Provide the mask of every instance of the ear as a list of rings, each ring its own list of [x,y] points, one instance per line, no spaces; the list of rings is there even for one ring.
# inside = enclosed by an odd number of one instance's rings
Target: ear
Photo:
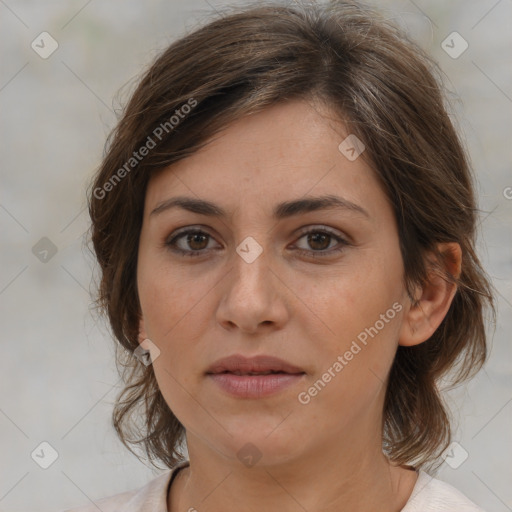
[[[429,339],[439,326],[447,314],[457,289],[456,285],[447,281],[436,268],[431,268],[428,273],[429,279],[425,286],[416,288],[415,303],[411,303],[404,315],[399,338],[399,345],[406,346],[412,346],[417,345]],[[462,252],[459,243],[443,243],[436,245],[443,256],[444,269],[455,278],[459,277],[461,272]],[[433,259],[429,258],[429,262],[433,263]]]

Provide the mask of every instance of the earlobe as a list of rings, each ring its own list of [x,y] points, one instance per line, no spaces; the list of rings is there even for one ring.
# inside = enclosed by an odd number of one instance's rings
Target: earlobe
[[[419,287],[415,290],[414,301],[409,306],[404,315],[399,338],[399,345],[406,346],[412,346],[417,345],[427,340],[432,336],[444,319],[449,309],[457,290],[457,285],[447,280],[433,264],[429,272],[429,280],[423,287]],[[438,248],[443,257],[444,270],[456,279],[461,276],[462,252],[459,244],[454,242],[438,244]]]

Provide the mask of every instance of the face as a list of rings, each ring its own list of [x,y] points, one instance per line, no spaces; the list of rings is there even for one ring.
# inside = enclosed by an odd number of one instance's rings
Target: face
[[[137,279],[142,315],[140,326],[141,339],[148,338],[161,352],[152,365],[166,403],[187,430],[187,439],[232,459],[252,443],[267,464],[335,446],[340,440],[379,437],[386,378],[397,348],[406,296],[397,228],[392,209],[372,169],[362,158],[350,159],[337,147],[349,135],[342,124],[306,102],[294,101],[272,107],[231,124],[200,151],[153,176],[147,187],[138,258]],[[264,371],[250,362],[226,373],[211,374],[212,366],[220,359],[235,355],[250,358],[263,355],[278,358],[294,367],[271,376],[247,375],[249,370]],[[212,203],[214,208],[183,203],[172,206],[169,201],[179,197]],[[328,196],[340,199],[328,206],[313,202],[291,203]]]

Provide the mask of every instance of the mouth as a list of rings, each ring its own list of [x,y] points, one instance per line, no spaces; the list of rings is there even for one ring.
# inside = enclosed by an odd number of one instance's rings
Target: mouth
[[[251,357],[247,357],[237,354],[218,360],[209,367],[206,374],[216,374],[229,373],[237,375],[268,375],[277,373],[296,374],[302,374],[306,372],[303,369],[279,358],[267,355],[259,355]]]
[[[229,395],[241,398],[263,398],[279,392],[299,382],[307,374],[304,370],[281,359],[270,356],[262,355],[249,358],[239,355],[235,355],[217,361],[207,370],[206,375]]]
[[[255,376],[260,375],[260,376],[264,375],[283,374],[290,374],[290,373],[282,371],[273,371],[257,372],[255,371],[251,372],[247,372],[238,370],[236,371],[227,371],[212,373],[213,374],[229,374],[243,376]],[[295,374],[294,372],[292,375]]]

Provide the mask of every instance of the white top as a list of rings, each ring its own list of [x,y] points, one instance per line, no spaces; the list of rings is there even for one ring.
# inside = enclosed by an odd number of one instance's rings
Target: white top
[[[173,478],[182,467],[188,466],[189,462],[185,461],[155,478],[139,489],[125,492],[98,500],[92,504],[77,508],[69,509],[63,512],[98,512],[98,508],[103,512],[167,512],[167,500],[168,490]],[[418,473],[418,478],[411,495],[406,505],[401,512],[486,512],[472,502],[463,494],[451,485],[430,476],[421,469]]]

